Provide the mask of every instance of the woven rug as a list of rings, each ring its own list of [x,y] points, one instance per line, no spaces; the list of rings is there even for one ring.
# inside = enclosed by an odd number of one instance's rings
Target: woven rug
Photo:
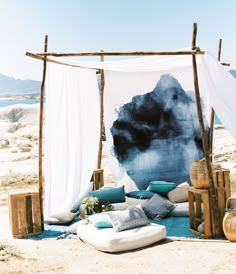
[[[166,226],[167,232],[167,237],[187,238],[200,238],[199,236],[190,232],[189,227],[190,227],[189,222],[189,217],[167,217],[169,218],[165,218],[159,221],[151,220],[150,221],[158,224]]]
[[[151,222],[163,225],[166,227],[167,231],[167,237],[172,238],[172,237],[177,238],[195,238],[195,239],[199,238],[199,236],[190,232],[189,227],[189,218],[187,217],[167,217],[169,218],[165,218],[160,221],[150,220]],[[25,237],[23,238],[30,239],[38,240],[49,239],[54,239],[77,238],[77,235],[66,233],[65,230],[68,226],[75,222],[79,221],[79,217],[76,217],[73,222],[67,225],[51,225],[45,224],[44,226],[44,230],[41,234],[30,236]]]

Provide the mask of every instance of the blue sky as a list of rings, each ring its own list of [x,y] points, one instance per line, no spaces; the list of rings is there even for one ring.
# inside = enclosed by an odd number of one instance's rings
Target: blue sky
[[[61,52],[97,51],[101,49],[108,51],[160,50],[173,50],[191,46],[193,22],[197,22],[198,26],[197,45],[202,49],[208,50],[217,57],[219,39],[222,38],[222,62],[230,63],[232,69],[236,68],[236,37],[235,33],[236,21],[236,0],[201,0],[197,1],[191,0],[82,0],[0,0],[0,72],[16,78],[41,80],[42,72],[42,62],[25,56],[25,52],[42,52],[44,45],[44,37],[47,33],[49,41],[48,51]]]

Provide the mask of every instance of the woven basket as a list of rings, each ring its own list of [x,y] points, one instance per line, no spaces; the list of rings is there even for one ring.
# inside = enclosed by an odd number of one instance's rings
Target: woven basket
[[[236,198],[230,197],[229,197],[226,202],[226,207],[225,212],[226,210],[223,220],[223,230],[226,237],[229,241],[231,241],[236,242]],[[231,202],[231,207],[229,207],[229,206]]]
[[[198,189],[205,189],[209,188],[209,183],[207,171],[205,159],[201,159],[203,160],[199,160],[193,161],[190,170],[190,178],[193,186]],[[213,166],[212,167],[213,169]]]

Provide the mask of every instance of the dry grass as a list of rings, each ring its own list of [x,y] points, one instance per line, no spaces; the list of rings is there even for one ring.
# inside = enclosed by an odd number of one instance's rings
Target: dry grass
[[[36,174],[34,178],[32,175],[33,174],[27,174],[21,173],[13,172],[8,175],[0,177],[0,186],[7,186],[14,187],[12,186],[20,187],[24,187],[28,185],[33,185],[38,183],[38,178]]]
[[[22,258],[22,254],[16,247],[9,243],[5,241],[0,240],[0,261],[5,262],[11,260],[9,259],[18,258],[18,259]]]

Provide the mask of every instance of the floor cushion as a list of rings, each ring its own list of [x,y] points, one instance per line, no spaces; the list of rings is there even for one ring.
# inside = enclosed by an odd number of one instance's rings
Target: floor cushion
[[[182,203],[175,203],[175,208],[166,216],[169,217],[167,216],[178,217],[188,217],[189,215],[189,204],[188,202],[184,202]]]
[[[73,221],[77,214],[78,213],[66,212],[63,212],[59,213],[53,214],[47,217],[45,217],[44,221],[46,224],[55,225],[61,224],[65,224],[69,223]]]
[[[190,187],[188,183],[182,183],[182,184],[178,186],[172,190],[167,193],[167,196],[169,200],[173,203],[178,203],[187,202],[188,200],[188,188]]]
[[[165,226],[151,223],[151,224],[119,232],[116,232],[114,228],[97,228],[91,224],[83,225],[77,227],[77,234],[81,240],[87,243],[95,248],[95,249],[106,252],[118,252],[130,250],[140,248],[154,243],[166,238],[166,230]]]

